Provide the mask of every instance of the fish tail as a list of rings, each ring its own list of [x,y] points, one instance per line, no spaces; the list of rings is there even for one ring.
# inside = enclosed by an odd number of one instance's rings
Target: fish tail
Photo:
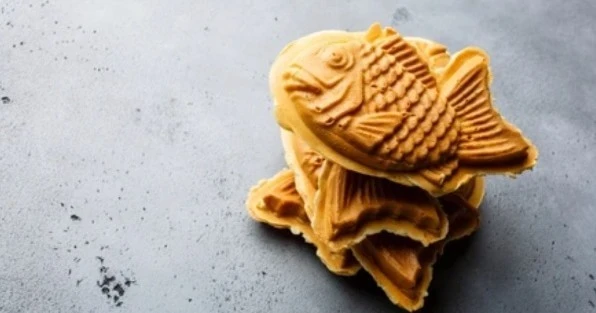
[[[518,129],[505,121],[493,107],[489,90],[491,75],[488,65],[489,61],[488,55],[480,49],[468,47],[454,55],[441,77],[441,94],[446,98],[449,105],[455,112],[456,119],[460,127],[457,154],[460,163],[476,166],[485,166],[515,163],[521,160],[521,165],[528,157],[531,144],[521,133]],[[509,167],[507,171],[512,171]]]

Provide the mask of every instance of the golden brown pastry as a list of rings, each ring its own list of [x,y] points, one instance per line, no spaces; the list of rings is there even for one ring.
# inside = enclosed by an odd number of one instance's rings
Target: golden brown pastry
[[[413,240],[386,233],[381,233],[369,237],[353,248],[354,255],[365,269],[382,289],[393,303],[409,311],[413,311],[422,307],[432,278],[432,267],[436,260],[439,250],[439,244],[435,244],[425,248]]]
[[[295,234],[302,234],[307,242],[313,243],[317,248],[317,254],[330,271],[340,275],[354,275],[360,267],[354,256],[373,277],[380,287],[385,291],[392,302],[410,311],[421,307],[432,277],[432,266],[443,249],[446,242],[471,234],[478,226],[478,207],[484,193],[484,186],[481,178],[477,178],[458,191],[458,198],[468,202],[464,205],[457,201],[449,203],[448,216],[451,226],[447,239],[425,247],[414,240],[384,232],[368,237],[352,248],[354,257],[346,249],[341,253],[331,252],[322,241],[318,240],[309,227],[308,219],[302,207],[303,203],[295,188],[292,170],[283,170],[270,179],[262,181],[251,189],[247,203],[248,212],[254,219],[278,228],[288,228]]]
[[[303,202],[296,190],[294,183],[294,173],[290,170],[283,170],[270,179],[261,181],[250,190],[246,204],[249,213],[252,218],[258,221],[263,222],[277,228],[289,229],[292,233],[297,235],[302,234],[306,242],[312,243],[317,249],[317,255],[331,272],[346,276],[353,275],[359,270],[360,266],[355,260],[350,250],[345,250],[338,252],[332,251],[320,240],[314,234],[310,226],[310,222],[304,210]]]
[[[353,275],[362,267],[371,275],[393,303],[410,311],[421,309],[432,277],[432,267],[448,242],[472,234],[479,226],[479,208],[484,195],[484,174],[516,175],[535,166],[538,150],[516,127],[505,121],[493,106],[489,86],[492,80],[487,53],[471,46],[450,56],[444,45],[421,38],[404,37],[392,28],[374,24],[365,32],[325,31],[306,36],[287,45],[273,64],[270,74],[270,87],[274,98],[276,119],[281,127],[286,160],[290,168],[251,188],[247,202],[248,213],[256,220],[300,234],[317,247],[317,254],[329,270],[340,275]]]
[[[326,160],[318,153],[309,146],[301,139],[297,137],[292,133],[282,128],[281,133],[282,142],[284,147],[286,161],[290,168],[294,171],[296,187],[303,199],[314,200],[316,191],[318,187],[318,180],[323,162]],[[449,60],[449,54],[445,46],[427,39],[412,37],[408,37],[404,39],[412,44],[417,50],[421,58],[427,61],[434,76],[438,77]],[[314,220],[314,214],[312,210],[313,203],[305,203],[305,210],[310,219]]]
[[[301,196],[305,203],[305,210],[311,221],[315,219],[313,209],[315,194],[318,189],[318,182],[322,166],[325,159],[310,147],[302,140],[289,131],[281,129],[281,136],[286,162],[295,175],[295,182],[297,191]]]
[[[348,170],[326,159],[323,165],[319,179],[319,187],[314,201],[315,217],[312,223],[313,230],[334,250],[349,247],[359,242],[367,236],[378,233],[383,231],[410,238],[427,246],[446,237],[448,229],[447,219],[438,202],[422,189],[400,185],[382,178],[368,176]]]
[[[426,63],[431,71],[431,73],[435,75],[436,79],[438,79],[440,74],[449,62],[450,56],[445,46],[436,42],[427,39],[416,37],[404,37],[404,40],[416,48],[420,58]]]
[[[385,179],[364,175],[347,170],[334,163],[324,159],[293,134],[287,131],[282,131],[282,138],[289,166],[296,174],[296,185],[306,204],[315,234],[333,250],[340,250],[348,248],[362,240],[367,236],[384,231],[411,238],[420,242],[425,246],[442,239],[446,236],[448,227],[447,219],[437,200],[431,197],[422,189],[400,185]]]
[[[445,202],[445,208],[450,224],[449,232],[445,240],[433,244],[425,248],[419,243],[410,239],[387,233],[382,233],[367,237],[365,240],[353,247],[354,256],[358,259],[364,269],[371,275],[393,303],[409,311],[417,310],[423,306],[428,287],[432,279],[432,268],[437,258],[443,251],[445,244],[450,241],[458,239],[471,234],[478,228],[479,214],[478,209],[484,194],[483,178],[477,177],[456,192],[457,201],[449,202],[450,197],[440,200]]]
[[[475,179],[467,183],[455,192],[451,194],[440,197],[439,200],[441,203],[443,211],[447,214],[449,222],[449,231],[446,239],[449,241],[456,240],[469,235],[475,231],[479,226],[480,222],[478,209],[483,199],[485,191],[484,183],[484,179],[480,177],[476,177]]]
[[[325,31],[306,36],[288,45],[276,59],[270,74],[270,86],[276,105],[276,117],[282,127],[293,132],[328,160],[352,171],[372,176],[383,177],[404,185],[421,187],[435,196],[451,193],[476,176],[489,173],[513,175],[534,167],[538,151],[521,133],[517,128],[505,121],[493,107],[489,87],[491,77],[486,53],[478,48],[467,48],[455,54],[439,73],[432,72],[429,67],[431,58],[421,57],[424,44],[410,43],[393,29],[374,24],[366,33],[353,33],[338,31]],[[437,64],[447,60],[442,56]]]

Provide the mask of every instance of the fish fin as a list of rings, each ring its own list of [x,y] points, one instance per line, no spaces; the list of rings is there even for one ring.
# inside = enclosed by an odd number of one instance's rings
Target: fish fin
[[[380,23],[376,22],[371,25],[368,29],[365,35],[365,39],[369,42],[373,42],[374,41],[383,35],[383,31],[382,27]]]
[[[313,232],[310,221],[305,212],[304,202],[296,189],[294,182],[294,174],[292,170],[284,169],[273,177],[267,180],[263,180],[250,190],[246,204],[250,216],[257,221],[264,223],[276,228],[289,230],[296,235],[301,234],[305,241],[314,245],[317,249],[317,255],[329,270],[336,274],[344,276],[350,276],[355,274],[360,268],[359,264],[352,254],[350,250],[332,251],[325,242],[319,239],[317,235]]]
[[[393,281],[396,285],[404,289],[411,289],[415,287],[422,270],[422,268],[419,256],[423,246],[416,242],[387,233],[384,233],[371,236],[361,243],[358,248],[366,251],[379,266],[378,270],[385,272]]]
[[[378,145],[393,134],[395,130],[404,120],[407,115],[403,113],[393,112],[376,112],[357,117],[349,124],[347,135],[349,136],[349,140],[367,151],[371,151]]]
[[[318,190],[315,198],[314,209],[314,217],[311,224],[315,233],[334,250],[338,250],[350,247],[364,239],[369,235],[381,232],[388,232],[412,239],[425,246],[445,238],[448,230],[447,217],[442,210],[437,200],[420,188],[404,186],[379,177],[369,176],[349,170],[327,159],[323,165],[318,183]]]
[[[457,154],[461,164],[482,165],[488,165],[507,162],[513,162],[520,159],[525,159],[528,155],[529,141],[523,137],[520,131],[505,121],[493,107],[489,90],[490,76],[488,65],[489,59],[485,52],[477,48],[466,48],[455,55],[445,70],[442,77],[441,93],[445,96],[449,104],[455,111],[460,126],[459,141]]]
[[[387,233],[382,233],[370,236],[365,240],[352,248],[354,255],[362,266],[382,289],[393,303],[410,312],[416,311],[422,307],[432,278],[433,266],[444,243],[438,243],[424,248],[414,241]]]
[[[416,48],[403,38],[399,33],[395,32],[395,33],[387,36],[379,41],[377,45],[387,53],[395,57],[400,65],[408,72],[414,75],[416,79],[421,81],[426,88],[433,89],[436,87],[436,81],[429,68],[429,66],[420,56]]]
[[[403,38],[416,48],[421,58],[428,64],[430,69],[435,74],[435,78],[439,76],[439,72],[448,64],[450,57],[449,53],[446,46],[426,39],[415,37],[405,37]]]
[[[383,31],[385,36],[389,36],[392,35],[397,34],[397,32],[393,27],[387,26],[386,26]]]
[[[453,173],[458,167],[458,161],[455,157],[453,159],[445,163],[437,165],[433,167],[427,168],[419,171],[420,176],[425,179],[429,182],[437,186],[441,186],[445,181],[451,177]]]

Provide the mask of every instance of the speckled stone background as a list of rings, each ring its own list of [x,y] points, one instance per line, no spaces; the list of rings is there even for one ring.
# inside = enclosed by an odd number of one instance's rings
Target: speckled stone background
[[[516,179],[489,178],[481,231],[468,241],[450,247],[447,257],[439,263],[424,312],[596,312],[596,177],[596,3],[592,1],[306,1],[0,0],[0,280],[0,312],[393,312],[398,311],[365,273],[351,279],[330,275],[302,240],[255,223],[245,214],[244,199],[250,186],[285,166],[268,92],[267,75],[272,60],[285,43],[307,33],[328,28],[362,30],[375,20],[398,27],[403,34],[422,36],[447,44],[452,52],[472,43],[486,49],[492,57],[494,98],[501,112],[542,149],[538,168]]]

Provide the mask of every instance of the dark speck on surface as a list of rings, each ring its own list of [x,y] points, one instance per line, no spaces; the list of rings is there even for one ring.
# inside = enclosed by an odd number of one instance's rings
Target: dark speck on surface
[[[130,278],[125,278],[125,283],[124,281],[125,286],[129,287],[134,283],[136,282],[129,279]]]
[[[394,12],[392,18],[392,25],[396,26],[399,25],[403,24],[411,19],[411,15],[408,9],[404,7],[398,7]]]
[[[593,308],[595,308],[596,307],[594,303],[590,300],[588,301],[590,306]]]
[[[70,216],[71,220],[76,221],[81,221],[81,219],[78,215],[74,214],[73,214]]]
[[[591,280],[594,280],[595,278],[593,274],[590,274],[588,275]]]
[[[1,99],[1,100],[3,104],[7,104],[11,102],[11,99],[7,96],[3,96]]]
[[[113,290],[117,292],[119,295],[120,296],[124,295],[125,292],[123,288],[120,284],[116,284],[113,288]]]
[[[107,266],[101,265],[99,270],[101,279],[97,281],[97,286],[100,288],[101,292],[117,306],[118,306],[118,303],[123,303],[122,299],[125,294],[126,289],[136,282],[124,276],[120,270],[118,274],[111,275],[110,272],[117,273],[110,270]],[[101,257],[97,257],[103,265],[105,260]]]

